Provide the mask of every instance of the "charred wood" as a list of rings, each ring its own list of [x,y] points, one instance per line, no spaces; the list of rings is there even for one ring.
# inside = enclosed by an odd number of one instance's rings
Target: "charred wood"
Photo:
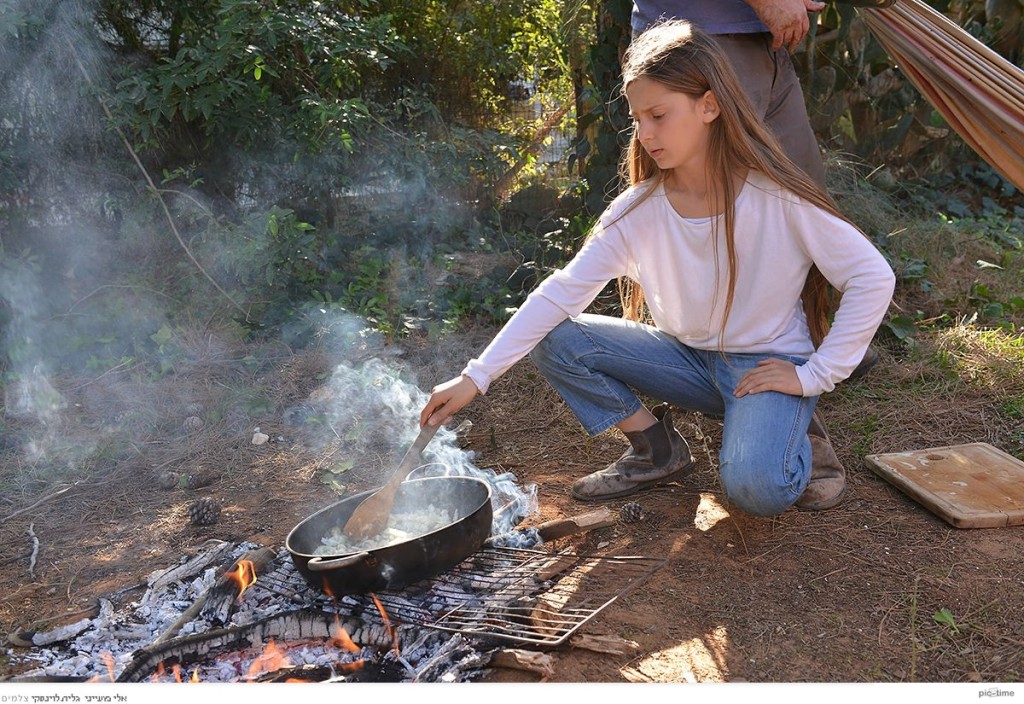
[[[175,581],[191,578],[204,570],[207,566],[223,559],[230,553],[233,547],[230,543],[223,541],[214,541],[208,550],[199,553],[184,563],[175,567],[152,573],[148,579],[149,587],[155,591]]]
[[[548,542],[573,535],[584,533],[589,531],[614,525],[616,521],[616,514],[609,509],[604,508],[567,518],[555,519],[530,527],[519,527],[505,534],[493,536],[486,541],[485,545],[495,547],[514,547],[524,539],[531,535],[543,542]]]
[[[274,551],[266,547],[248,551],[235,561],[229,569],[223,570],[217,578],[215,584],[205,592],[163,633],[155,639],[154,644],[158,644],[172,638],[181,630],[183,626],[197,617],[211,597],[215,597],[218,603],[223,599],[225,594],[229,595],[226,609],[229,611],[234,601],[238,587],[228,576],[232,571],[239,569],[242,563],[248,561],[253,564],[257,573],[267,565],[277,555]]]
[[[336,615],[327,612],[307,610],[298,610],[268,617],[244,626],[221,629],[186,636],[150,645],[136,651],[131,662],[117,678],[116,682],[140,682],[154,673],[162,662],[173,661],[184,664],[194,662],[210,653],[223,648],[255,647],[273,639],[287,638],[298,639],[326,639],[332,637],[335,629]]]
[[[273,683],[288,682],[321,682],[329,680],[336,675],[331,667],[322,665],[304,665],[302,666],[284,668],[270,672],[264,673],[251,681],[258,682],[269,682]]]
[[[8,642],[18,647],[44,646],[72,639],[94,624],[93,620],[101,611],[101,603],[97,602],[93,606],[70,615],[66,615],[42,621],[36,624],[40,627],[59,618],[66,618],[89,614],[84,618],[70,623],[64,624],[48,631],[19,629],[8,635]]]

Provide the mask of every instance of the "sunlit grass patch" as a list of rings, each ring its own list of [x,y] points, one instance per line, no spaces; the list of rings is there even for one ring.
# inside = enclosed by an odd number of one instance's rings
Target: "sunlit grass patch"
[[[1008,398],[1024,393],[1024,334],[999,328],[978,327],[972,319],[962,319],[953,326],[937,332],[936,339],[937,348],[947,361],[951,361],[953,368],[959,377],[972,384],[980,384],[1003,392]]]

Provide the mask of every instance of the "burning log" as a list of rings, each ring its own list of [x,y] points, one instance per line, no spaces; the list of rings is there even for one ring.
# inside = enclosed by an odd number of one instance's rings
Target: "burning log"
[[[225,610],[229,612],[232,604],[248,584],[238,589],[240,574],[250,568],[241,566],[245,564],[251,565],[253,582],[256,573],[267,565],[277,554],[269,548],[260,548],[247,552],[234,563],[230,569],[226,570],[219,575],[214,585],[200,596],[168,629],[155,639],[154,644],[165,642],[173,637],[188,623],[197,617],[211,598],[215,599],[214,607],[217,613],[222,615]],[[226,614],[221,622],[225,622],[230,614]],[[227,607],[222,605],[226,595]]]
[[[291,682],[324,682],[335,676],[331,667],[324,665],[303,665],[295,667],[284,668],[263,674],[256,677],[252,681],[261,683],[268,682],[272,683]]]
[[[121,673],[116,682],[141,682],[156,672],[160,664],[166,661],[194,661],[214,651],[225,648],[253,647],[276,638],[321,639],[331,638],[337,626],[336,615],[320,611],[299,610],[265,618],[243,627],[225,628],[154,643],[136,651],[131,662]]]
[[[430,658],[412,658],[422,663],[416,668],[390,650],[392,636],[381,629],[368,629],[364,622],[344,620],[340,614],[311,609],[301,609],[267,617],[249,624],[184,636],[136,650],[132,660],[117,678],[116,682],[139,682],[150,679],[169,669],[182,670],[206,661],[213,662],[228,652],[264,648],[263,653],[249,665],[249,673],[238,678],[248,681],[314,680],[319,681],[400,681],[403,673],[422,681],[435,681],[456,672],[483,666],[467,640],[459,636],[449,637],[455,643],[446,643],[440,648],[431,647],[427,640],[435,642],[445,637],[432,630],[411,641],[407,653],[412,649]],[[293,662],[293,647],[314,645],[319,642],[336,653],[329,664],[319,661],[305,664]],[[271,646],[280,641],[293,644],[283,649]],[[352,660],[345,662],[340,659],[342,651]],[[359,646],[351,641],[350,634],[359,638]],[[377,634],[373,643],[364,639]],[[337,670],[343,674],[330,677]],[[372,651],[385,653],[377,657]]]
[[[234,608],[248,587],[256,582],[256,573],[265,567],[277,555],[267,547],[254,551],[250,551],[237,561],[232,569],[224,573],[225,580],[211,588],[211,595],[202,609],[201,614],[208,617],[212,622],[224,625],[228,623]]]

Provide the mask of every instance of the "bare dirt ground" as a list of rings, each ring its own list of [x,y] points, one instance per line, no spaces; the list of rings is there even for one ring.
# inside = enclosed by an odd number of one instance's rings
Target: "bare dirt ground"
[[[983,441],[1021,455],[1021,431],[995,421],[990,402],[977,386],[953,382],[882,348],[883,362],[867,377],[823,398],[820,406],[848,472],[849,491],[842,505],[819,514],[792,510],[773,518],[755,518],[728,507],[717,481],[718,420],[678,413],[674,422],[689,441],[699,468],[685,480],[606,504],[616,512],[629,500],[639,501],[644,517],[558,541],[586,553],[667,557],[667,563],[637,589],[604,610],[585,630],[637,642],[637,652],[619,656],[568,647],[554,651],[554,682],[1021,682],[1024,668],[1024,527],[966,530],[953,528],[869,471],[861,461],[865,454]],[[83,477],[6,495],[0,505],[0,622],[3,633],[57,623],[121,588],[141,582],[152,570],[170,566],[210,537],[280,547],[290,529],[313,511],[338,499],[320,480],[320,471],[346,452],[341,442],[315,451],[302,447],[281,412],[313,395],[333,364],[328,354],[275,350],[255,373],[210,359],[176,380],[176,389],[149,393],[163,410],[121,451],[111,451]],[[570,498],[571,481],[617,458],[625,440],[614,431],[588,439],[566,407],[524,361],[460,414],[475,424],[461,441],[480,467],[512,472],[521,483],[538,485],[539,512],[529,523],[577,515],[598,508]],[[246,380],[267,390],[273,403],[244,417],[207,415],[205,427],[188,434],[180,428],[183,416],[203,412],[204,392],[209,398]],[[96,384],[65,380],[68,401],[81,404],[80,424],[132,424],[119,405],[114,373]],[[205,528],[189,525],[186,506],[200,495],[223,501],[221,520]],[[160,488],[159,476],[168,469],[205,476],[204,486]],[[351,472],[349,490],[373,486],[386,456],[372,469]],[[501,682],[537,681],[531,673],[494,669],[488,679]],[[423,390],[447,377],[451,370],[420,365]],[[6,479],[19,470],[18,446],[5,448]],[[30,577],[30,526],[41,543]],[[273,439],[264,445],[251,444],[252,426],[258,426]],[[0,660],[0,675],[17,673],[25,666]]]

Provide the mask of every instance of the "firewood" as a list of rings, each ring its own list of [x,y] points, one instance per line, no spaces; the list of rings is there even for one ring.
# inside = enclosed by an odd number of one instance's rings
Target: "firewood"
[[[222,593],[224,589],[233,589],[234,587],[226,575],[235,569],[243,560],[249,560],[253,562],[257,573],[275,557],[276,553],[268,548],[261,548],[249,551],[236,560],[229,569],[223,571],[217,578],[214,585],[201,594],[191,606],[166,630],[154,640],[154,645],[167,641],[179,632],[183,626],[197,617],[200,613],[211,595]]]
[[[543,563],[535,569],[535,574],[538,580],[543,581],[551,580],[577,564],[579,558],[574,554],[567,552],[562,552]]]
[[[7,635],[7,641],[12,645],[19,647],[30,647],[49,644],[72,638],[86,629],[101,610],[98,602],[88,607],[70,614],[63,614],[36,622],[34,630],[19,629]],[[40,631],[39,629],[55,620],[72,618],[78,616],[85,616],[87,617],[69,624],[65,624],[49,631]]]
[[[149,578],[149,585],[152,590],[157,590],[175,581],[189,578],[197,574],[214,562],[227,556],[233,546],[227,541],[213,541],[207,551],[199,553],[181,565],[152,573]]]
[[[250,681],[262,683],[269,682],[273,683],[290,682],[323,682],[333,677],[333,671],[328,665],[305,664],[300,666],[288,667],[260,674]]]
[[[303,639],[328,639],[335,633],[337,614],[308,610],[299,610],[271,616],[241,627],[226,628],[188,635],[158,643],[154,642],[136,651],[132,660],[117,677],[117,682],[139,682],[151,676],[161,662],[168,660],[198,659],[211,652],[224,648],[253,647],[268,641],[286,638]]]
[[[550,677],[554,675],[554,667],[555,659],[551,654],[520,649],[499,649],[493,654],[490,665],[497,667],[501,667],[536,673],[544,677]]]
[[[568,518],[550,520],[535,526],[542,539],[546,542],[600,528],[611,526],[615,524],[616,514],[606,507],[595,511]]]
[[[614,525],[616,520],[616,514],[606,508],[568,518],[553,519],[532,527],[525,527],[521,526],[505,534],[489,537],[484,545],[504,545],[503,538],[508,537],[531,530],[535,530],[542,541],[547,542],[596,529]]]
[[[575,624],[571,619],[564,619],[560,614],[573,595],[571,591],[555,591],[538,594],[529,615],[529,623],[534,632],[544,637],[557,638],[565,633],[567,627]]]
[[[8,640],[11,644],[23,647],[42,646],[69,640],[79,635],[91,626],[94,621],[90,618],[84,618],[69,624],[64,625],[45,632],[32,632],[18,631],[8,636]]]
[[[640,646],[637,642],[612,635],[595,635],[579,633],[570,637],[569,642],[571,646],[592,651],[620,655],[634,655],[639,652]]]
[[[211,593],[200,612],[203,616],[220,625],[226,625],[229,621],[239,597],[238,584],[227,576],[244,561],[251,561],[254,573],[258,574],[277,554],[267,547],[248,552],[237,560],[234,566],[222,574],[215,585],[211,589]]]

